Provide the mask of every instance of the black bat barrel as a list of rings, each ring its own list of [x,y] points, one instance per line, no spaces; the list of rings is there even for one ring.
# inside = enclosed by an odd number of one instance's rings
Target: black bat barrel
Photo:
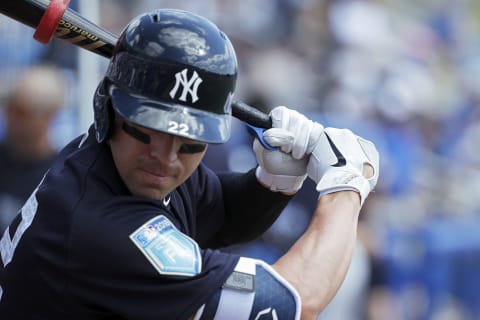
[[[0,3],[0,13],[1,13],[15,20],[20,22],[33,28],[37,27],[44,13],[47,6],[48,6],[48,1],[45,6],[41,3],[47,1],[38,1],[16,0],[2,0]]]

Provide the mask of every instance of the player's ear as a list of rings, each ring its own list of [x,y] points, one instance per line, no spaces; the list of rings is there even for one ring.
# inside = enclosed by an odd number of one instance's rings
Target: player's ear
[[[94,121],[95,131],[97,142],[101,143],[107,139],[113,127],[114,114],[113,109],[111,103],[111,99],[108,93],[108,79],[103,79],[98,85],[94,95],[93,107],[94,109]]]

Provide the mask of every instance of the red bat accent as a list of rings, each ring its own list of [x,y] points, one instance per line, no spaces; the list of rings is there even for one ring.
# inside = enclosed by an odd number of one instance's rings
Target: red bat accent
[[[36,40],[44,44],[48,44],[52,39],[59,24],[63,16],[69,5],[70,0],[52,0],[45,10],[45,12],[40,21],[33,36]]]

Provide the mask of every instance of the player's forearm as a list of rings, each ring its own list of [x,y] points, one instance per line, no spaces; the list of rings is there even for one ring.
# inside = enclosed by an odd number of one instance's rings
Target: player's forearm
[[[280,258],[273,266],[278,272],[296,288],[302,300],[302,319],[315,319],[318,314],[331,300],[343,281],[351,259],[355,245],[357,224],[360,207],[359,195],[351,190],[327,195],[320,198],[314,216],[308,229],[304,234],[285,255]]]
[[[272,225],[292,198],[277,192],[273,192],[265,188],[259,184],[255,176],[255,170],[253,169],[246,173],[226,173],[218,174],[221,182],[226,213],[226,221],[223,227],[216,236],[213,243],[207,244],[214,248],[239,243],[250,241],[258,237]]]

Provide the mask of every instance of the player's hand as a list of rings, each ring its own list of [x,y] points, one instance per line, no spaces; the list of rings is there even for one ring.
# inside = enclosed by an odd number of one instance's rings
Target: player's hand
[[[308,175],[317,185],[317,190],[322,195],[343,190],[350,190],[357,191],[360,195],[362,205],[370,192],[375,188],[379,174],[379,155],[375,145],[371,142],[356,135],[347,129],[325,128],[324,132],[313,150],[307,168]]]
[[[293,194],[299,190],[307,176],[306,171],[308,160],[308,156],[317,142],[323,130],[323,126],[308,119],[303,115],[294,110],[281,106],[272,110],[270,113],[272,120],[272,128],[265,131],[263,134],[265,140],[269,145],[280,148],[274,151],[266,150],[256,138],[253,146],[259,165],[256,174],[258,180],[273,191],[280,191],[287,194]]]
[[[319,140],[324,128],[321,124],[314,122],[302,114],[296,111],[283,106],[275,107],[270,113],[270,116],[272,120],[272,128],[264,132],[264,138],[267,143],[272,146],[279,146],[282,151],[289,154],[292,154],[293,158],[300,159],[307,155],[309,155]]]

